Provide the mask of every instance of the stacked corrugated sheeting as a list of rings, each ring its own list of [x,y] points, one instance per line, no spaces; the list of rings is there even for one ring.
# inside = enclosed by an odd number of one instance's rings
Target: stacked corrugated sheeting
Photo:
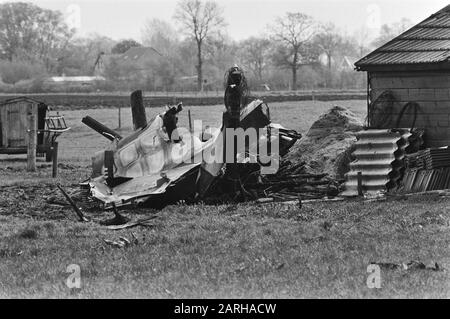
[[[356,148],[352,155],[357,159],[350,164],[350,170],[346,175],[345,190],[340,194],[343,196],[358,196],[358,172],[361,172],[361,182],[363,194],[374,195],[382,194],[397,186],[404,169],[405,150],[409,145],[409,139],[412,135],[408,129],[369,129],[356,133],[358,140],[355,145]]]
[[[406,156],[406,167],[408,168],[429,169],[433,169],[450,166],[450,150],[447,146],[443,148],[428,148]]]
[[[407,155],[405,163],[407,168],[404,175],[399,192],[406,193],[422,192],[425,191],[446,189],[450,187],[450,149],[446,148],[429,148],[416,153]]]

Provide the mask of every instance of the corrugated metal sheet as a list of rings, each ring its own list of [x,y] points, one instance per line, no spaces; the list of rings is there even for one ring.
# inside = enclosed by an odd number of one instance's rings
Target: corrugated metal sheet
[[[387,43],[366,56],[355,63],[356,67],[361,70],[368,66],[385,65],[412,64],[438,63],[446,61],[450,58],[450,5],[446,7]]]
[[[449,52],[445,51],[438,51],[406,52],[408,51],[400,52],[393,52],[379,52],[372,55],[369,61],[371,65],[404,64],[434,63],[440,62],[445,59],[449,56]]]
[[[450,46],[450,40],[414,40],[404,39],[398,41],[387,44],[384,48],[388,53],[390,49],[391,50],[404,50],[415,51],[413,50],[422,51],[432,51],[447,50]]]
[[[450,16],[447,14],[449,9],[449,5],[447,7],[441,10],[427,19],[423,22],[422,21],[421,26],[428,27],[448,27],[450,24]]]
[[[407,168],[430,169],[434,169],[444,167],[450,167],[450,149],[447,147],[443,147],[439,148],[428,148],[419,151],[415,153],[406,155],[406,159],[405,163]]]
[[[383,193],[396,186],[398,181],[401,177],[401,171],[404,167],[403,162],[405,155],[405,150],[409,144],[408,140],[411,135],[408,130],[375,129],[361,131],[357,133],[357,137],[356,148],[352,155],[357,159],[350,164],[350,170],[346,175],[346,181],[344,185],[345,190],[340,194],[343,196],[358,196],[358,172],[362,173],[362,185],[363,193],[373,195]]]
[[[408,169],[405,173],[402,181],[402,185],[398,191],[398,193],[407,193],[422,192],[427,191],[448,189],[450,186],[450,167],[444,167],[437,169]]]
[[[450,38],[448,32],[447,28],[426,28],[414,27],[398,37],[397,39],[410,39],[425,40],[423,39],[432,40],[437,40],[441,39],[445,40]]]

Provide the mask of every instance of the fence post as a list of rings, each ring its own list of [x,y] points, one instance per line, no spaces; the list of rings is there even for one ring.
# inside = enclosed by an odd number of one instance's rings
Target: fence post
[[[27,171],[31,171],[32,172],[36,171],[36,160],[37,132],[37,126],[36,117],[34,113],[29,115],[28,116],[28,137],[27,160]]]
[[[189,108],[188,110],[188,118],[189,126],[189,130],[192,135],[193,132],[192,121],[191,116],[191,112]]]
[[[57,177],[58,167],[58,142],[54,141],[52,144],[52,158],[53,162],[52,169],[52,178],[56,178]]]
[[[121,104],[119,104],[118,111],[118,128],[120,131],[121,127]]]
[[[142,128],[146,126],[147,124],[146,114],[145,107],[143,103],[142,91],[141,90],[137,90],[132,93],[130,97],[131,103],[132,117],[134,130],[137,130]]]

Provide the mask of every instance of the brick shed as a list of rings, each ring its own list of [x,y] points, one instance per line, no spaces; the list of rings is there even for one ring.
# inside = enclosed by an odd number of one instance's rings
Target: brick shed
[[[367,71],[368,79],[368,126],[374,128],[392,128],[397,127],[408,128],[413,127],[425,129],[425,146],[432,147],[450,145],[450,5],[449,5],[356,62],[355,66],[358,71]]]

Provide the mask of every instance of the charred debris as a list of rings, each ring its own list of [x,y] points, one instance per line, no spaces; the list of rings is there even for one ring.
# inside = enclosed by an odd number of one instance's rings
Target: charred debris
[[[339,182],[323,174],[312,174],[307,172],[304,161],[295,163],[285,159],[291,148],[302,136],[296,131],[271,122],[269,106],[263,100],[251,98],[244,73],[237,65],[227,71],[225,75],[224,109],[221,128],[192,128],[192,119],[189,117],[190,129],[177,127],[178,114],[183,111],[182,103],[172,106],[167,106],[165,111],[147,123],[141,90],[131,93],[131,104],[134,132],[124,137],[89,116],[84,117],[82,122],[112,142],[105,150],[95,153],[92,162],[92,177],[80,185],[89,192],[89,198],[99,204],[101,208],[115,210],[119,207],[141,206],[159,208],[182,201],[186,203],[203,202],[209,204],[228,202],[257,201],[282,201],[323,198],[329,196],[336,196],[339,192]],[[231,129],[234,134],[227,134]]]

